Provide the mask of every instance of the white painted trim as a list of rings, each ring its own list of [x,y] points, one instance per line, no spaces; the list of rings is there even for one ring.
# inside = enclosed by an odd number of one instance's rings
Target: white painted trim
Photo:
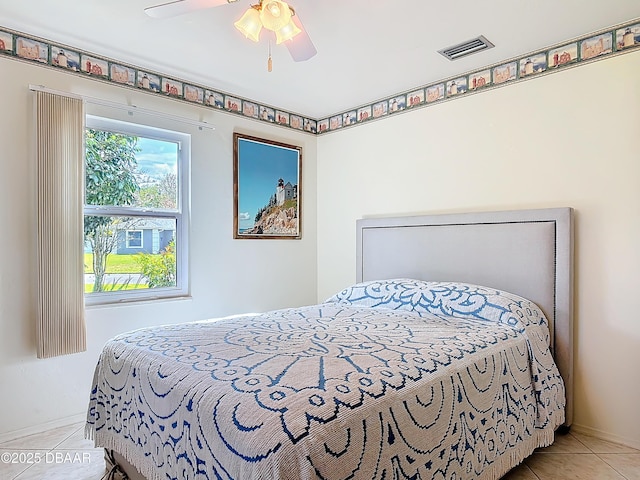
[[[0,434],[0,445],[7,442],[31,435],[38,434],[54,429],[71,425],[75,423],[84,422],[86,419],[86,413],[81,413],[60,419],[51,421],[17,430]]]
[[[605,432],[595,428],[575,423],[573,423],[570,430],[578,433],[595,437],[599,439],[619,444],[640,450],[640,443],[636,440]]]

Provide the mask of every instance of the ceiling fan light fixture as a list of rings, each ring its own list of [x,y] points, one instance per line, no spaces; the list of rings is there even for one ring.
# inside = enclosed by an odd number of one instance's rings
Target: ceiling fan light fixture
[[[259,11],[253,7],[250,7],[238,21],[234,23],[235,27],[248,38],[255,42],[258,42],[260,32],[262,28],[262,24]]]
[[[292,12],[288,4],[281,0],[262,0],[260,7],[260,12],[259,16],[263,26],[268,29],[274,31],[280,30],[289,24],[292,14]]]
[[[287,40],[291,39],[300,33],[301,33],[301,28],[300,30],[294,22],[292,18],[288,24],[279,30],[275,31],[276,37],[276,43],[279,44]]]

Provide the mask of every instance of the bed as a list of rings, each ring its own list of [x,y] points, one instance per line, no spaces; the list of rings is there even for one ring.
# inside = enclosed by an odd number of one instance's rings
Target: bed
[[[130,478],[229,479],[497,479],[539,447],[553,443],[555,429],[572,424],[572,209],[552,209],[365,219],[357,221],[357,281],[318,305],[139,330],[116,337],[106,344],[96,367],[87,419],[87,435],[105,450],[113,474],[125,472]]]

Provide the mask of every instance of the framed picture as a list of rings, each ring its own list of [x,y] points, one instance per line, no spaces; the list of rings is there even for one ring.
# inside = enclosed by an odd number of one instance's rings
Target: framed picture
[[[234,239],[301,239],[301,181],[302,151],[301,147],[255,137],[234,132],[233,138],[234,149]]]

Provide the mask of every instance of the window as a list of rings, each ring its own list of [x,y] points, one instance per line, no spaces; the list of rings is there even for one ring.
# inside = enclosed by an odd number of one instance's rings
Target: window
[[[142,230],[126,230],[126,248],[142,248],[143,244],[143,234]]]
[[[87,305],[156,298],[188,295],[187,249],[188,241],[188,179],[190,152],[190,136],[186,134],[87,115],[85,135],[84,263],[85,273],[85,300]]]

